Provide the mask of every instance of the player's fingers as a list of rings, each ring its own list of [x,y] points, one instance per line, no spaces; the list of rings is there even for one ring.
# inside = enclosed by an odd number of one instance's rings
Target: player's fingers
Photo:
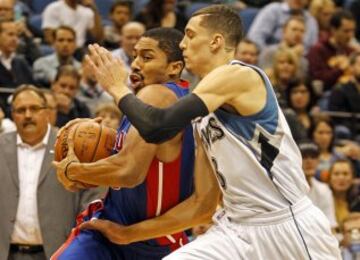
[[[96,230],[102,233],[103,233],[104,229],[104,227],[103,220],[96,219],[92,219],[92,220],[82,223],[79,228],[82,230],[87,229]]]
[[[100,46],[96,44],[92,45],[89,45],[89,53],[90,51],[92,61],[95,63],[96,67],[100,67],[104,66],[103,59],[102,61],[101,55],[99,50]]]
[[[97,117],[93,119],[95,122],[100,123],[104,120],[103,119],[102,117]]]
[[[73,128],[69,130],[69,133],[67,139],[68,152],[67,153],[68,156],[75,156],[74,147],[74,137],[76,128]]]
[[[111,65],[111,60],[112,62],[113,58],[110,52],[105,49],[106,48],[100,47],[99,50],[101,58],[104,63],[104,64]]]
[[[52,165],[56,168],[58,168],[58,167],[60,163],[56,161],[52,161]]]

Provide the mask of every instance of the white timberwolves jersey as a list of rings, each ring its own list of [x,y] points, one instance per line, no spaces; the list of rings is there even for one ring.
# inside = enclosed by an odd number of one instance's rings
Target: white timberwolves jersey
[[[305,196],[309,189],[302,170],[302,161],[300,153],[292,137],[290,130],[283,114],[280,109],[270,82],[264,72],[257,68],[237,61],[232,61],[233,66],[249,66],[258,72],[264,80],[267,92],[266,105],[261,111],[251,116],[242,116],[230,113],[220,108],[195,123],[205,149],[223,192],[224,207],[230,217],[237,219],[243,219],[250,218],[256,215],[289,207],[289,203],[293,204]]]

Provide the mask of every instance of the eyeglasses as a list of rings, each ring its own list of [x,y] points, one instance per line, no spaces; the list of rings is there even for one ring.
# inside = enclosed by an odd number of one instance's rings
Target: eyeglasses
[[[26,107],[13,108],[12,111],[17,114],[24,115],[28,109],[32,114],[35,114],[41,111],[42,110],[48,108],[44,106],[34,106],[36,105],[32,106]]]

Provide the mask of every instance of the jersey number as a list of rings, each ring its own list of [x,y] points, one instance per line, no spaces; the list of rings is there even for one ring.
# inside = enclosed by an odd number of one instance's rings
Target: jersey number
[[[269,143],[269,139],[261,133],[260,132],[258,142],[261,146],[261,160],[260,162],[262,166],[266,169],[271,179],[273,178],[271,171],[270,171],[273,165],[273,161],[274,161],[279,152],[279,149],[275,147],[271,144]]]

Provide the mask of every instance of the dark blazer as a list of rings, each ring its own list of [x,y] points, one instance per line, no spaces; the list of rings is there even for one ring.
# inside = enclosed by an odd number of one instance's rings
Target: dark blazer
[[[87,203],[101,196],[97,189],[91,189],[75,193],[66,191],[57,179],[55,171],[51,164],[54,157],[54,152],[53,148],[56,137],[56,130],[52,129],[50,135],[39,177],[37,198],[38,212],[39,219],[44,248],[47,259],[64,243],[71,230],[74,225],[76,216],[85,207]],[[1,211],[0,224],[0,259],[8,259],[9,248],[18,206],[19,192],[19,182],[17,162],[16,132],[0,135],[0,207]]]
[[[27,62],[22,56],[17,55],[13,58],[12,63],[12,67],[10,71],[6,69],[2,63],[0,61],[0,86],[4,87],[15,88],[20,85],[23,84],[33,84],[32,70],[28,63]]]

